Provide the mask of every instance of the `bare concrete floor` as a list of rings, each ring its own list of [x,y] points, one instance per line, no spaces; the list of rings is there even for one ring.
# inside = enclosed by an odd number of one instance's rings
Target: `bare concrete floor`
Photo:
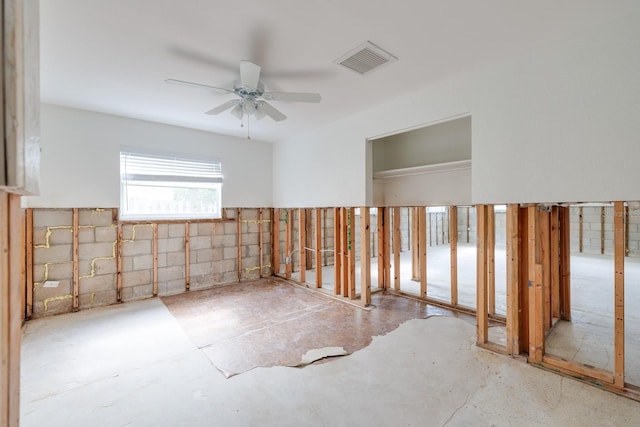
[[[226,380],[205,355],[190,339],[159,298],[30,321],[24,331],[22,354],[22,426],[345,426],[440,426],[539,425],[544,426],[637,425],[640,404],[568,378],[553,374],[478,348],[474,345],[475,327],[466,321],[452,317],[433,317],[408,321],[386,335],[374,338],[370,345],[352,354],[326,363],[297,368],[281,367],[257,368]]]
[[[547,335],[545,352],[569,360],[609,370],[613,370],[614,316],[614,263],[612,255],[598,255],[574,253],[571,257],[571,286],[572,322],[559,321]],[[625,360],[626,382],[640,387],[640,259],[626,256],[625,261]],[[451,303],[450,268],[450,253],[449,244],[427,247],[427,296],[445,302]],[[476,309],[476,248],[474,244],[460,243],[458,247],[458,298],[460,306]],[[498,315],[506,315],[506,253],[504,245],[497,245],[495,253],[495,275],[496,281],[495,310]],[[410,294],[419,295],[420,284],[412,279],[411,252],[401,252],[401,290]],[[323,268],[323,289],[333,291],[333,266]],[[505,344],[505,329],[495,326],[490,329],[490,340],[499,344]],[[377,283],[377,258],[371,258],[372,287]],[[315,284],[315,270],[308,270],[307,283]],[[356,279],[358,292],[360,288],[360,264],[358,261]],[[294,273],[294,279],[299,279],[299,273]]]

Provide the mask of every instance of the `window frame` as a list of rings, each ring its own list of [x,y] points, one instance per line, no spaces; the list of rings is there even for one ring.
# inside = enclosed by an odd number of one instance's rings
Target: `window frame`
[[[223,218],[222,195],[222,190],[224,178],[222,171],[222,162],[220,158],[215,157],[170,153],[157,150],[144,150],[129,148],[121,148],[119,152],[119,169],[120,191],[119,219],[123,221],[184,220],[211,220]],[[171,188],[212,189],[217,193],[213,205],[213,211],[199,212],[133,212],[128,208],[131,201],[129,195],[133,188],[146,187],[159,190],[163,188]],[[126,165],[131,161],[140,161],[132,170],[128,171]],[[201,174],[195,173],[192,169],[201,170]],[[155,166],[152,161],[158,161]],[[181,183],[185,185],[170,185]],[[172,166],[171,162],[178,163]],[[161,179],[166,176],[166,180]]]

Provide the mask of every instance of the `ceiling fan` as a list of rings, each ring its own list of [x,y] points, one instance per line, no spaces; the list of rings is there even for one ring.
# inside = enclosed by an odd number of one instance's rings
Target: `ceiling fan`
[[[233,89],[223,88],[197,83],[173,79],[166,79],[167,83],[177,84],[208,89],[235,95],[239,97],[224,103],[204,113],[210,115],[216,115],[230,109],[232,114],[240,120],[245,116],[255,116],[258,120],[268,116],[277,122],[286,119],[285,115],[266,101],[277,101],[319,103],[322,97],[316,93],[269,92],[264,92],[264,86],[260,80],[261,67],[253,62],[242,60],[240,64],[240,78],[234,82]]]

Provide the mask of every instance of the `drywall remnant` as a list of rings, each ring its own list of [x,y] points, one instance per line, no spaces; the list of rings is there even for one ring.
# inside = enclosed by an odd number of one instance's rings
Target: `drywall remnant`
[[[44,300],[43,301],[44,312],[48,311],[48,304],[52,302],[61,301],[68,299],[72,299],[73,297],[70,293],[66,295],[48,298]]]
[[[46,288],[57,288],[59,285],[59,281],[50,281],[48,280],[44,282],[43,287]]]

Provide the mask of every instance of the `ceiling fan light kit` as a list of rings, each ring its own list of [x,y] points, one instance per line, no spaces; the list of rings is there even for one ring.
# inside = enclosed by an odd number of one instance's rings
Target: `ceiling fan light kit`
[[[276,121],[281,121],[287,119],[285,115],[266,101],[300,102],[317,103],[321,101],[321,96],[315,93],[271,92],[265,92],[263,84],[260,80],[261,67],[253,62],[242,60],[240,64],[240,78],[234,82],[233,89],[223,88],[187,81],[172,79],[164,80],[169,83],[208,89],[223,93],[236,95],[239,99],[231,100],[209,110],[204,114],[216,115],[229,110],[233,116],[242,121],[244,117],[254,116],[259,120],[267,116]]]

